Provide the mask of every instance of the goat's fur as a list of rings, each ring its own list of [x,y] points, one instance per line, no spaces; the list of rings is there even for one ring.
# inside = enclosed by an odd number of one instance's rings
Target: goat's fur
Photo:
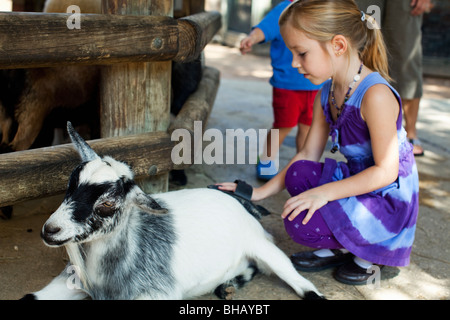
[[[81,13],[101,13],[101,0],[46,0],[43,11],[46,12],[64,13],[67,12],[67,8],[72,5],[77,5],[80,9]]]
[[[99,75],[97,67],[88,66],[82,67],[66,66],[58,68],[44,68],[20,70],[0,70],[0,81],[17,84],[22,83],[23,87],[18,88],[12,93],[7,91],[8,99],[0,99],[0,126],[2,130],[2,143],[4,151],[19,151],[29,149],[39,134],[48,115],[55,109],[59,107],[75,108],[91,101],[95,101],[98,90]]]
[[[62,67],[12,70],[0,70],[0,84],[2,88],[0,95],[0,126],[2,135],[0,148],[0,152],[19,151],[29,149],[38,136],[48,115],[56,108],[76,108],[90,102],[98,105],[97,97],[100,73],[98,66],[60,66]],[[44,12],[52,13],[65,13],[69,5],[79,5],[83,13],[100,13],[101,7],[101,0],[47,0],[44,6]]]
[[[273,244],[271,237],[254,217],[250,215],[238,201],[223,192],[210,189],[189,189],[152,195],[146,194],[134,183],[132,170],[129,166],[110,157],[99,157],[73,129],[69,123],[69,133],[82,159],[82,163],[72,173],[65,198],[60,206],[45,223],[42,229],[42,238],[48,246],[65,246],[70,258],[69,267],[43,289],[25,297],[37,299],[78,299],[89,296],[95,299],[184,299],[202,295],[215,290],[222,297],[227,295],[225,287],[236,282],[240,284],[252,278],[257,268],[266,273],[273,272],[290,285],[300,297],[322,297],[314,285],[297,273],[286,254]],[[72,269],[77,271],[80,281],[80,289],[71,289]]]
[[[96,123],[90,127],[98,127],[98,120],[95,113],[99,111],[98,103],[100,72],[100,66],[80,66],[75,65],[47,68],[10,70],[0,70],[0,122],[1,134],[0,153],[25,150],[32,146],[44,126],[44,122],[52,111],[59,108],[72,109],[86,105],[91,114],[87,115],[87,118],[95,118],[92,122]],[[171,112],[176,115],[190,94],[195,91],[201,78],[202,68],[199,60],[184,64],[174,62],[172,76],[172,93]],[[46,0],[43,11],[49,13],[66,13],[69,6],[76,5],[80,7],[81,13],[101,13],[101,0]],[[62,118],[69,119],[66,112]],[[47,140],[44,145],[51,144]],[[41,143],[38,147],[44,146]]]

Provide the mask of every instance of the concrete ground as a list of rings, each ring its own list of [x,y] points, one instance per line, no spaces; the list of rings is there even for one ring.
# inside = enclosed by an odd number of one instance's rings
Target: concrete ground
[[[448,230],[450,217],[450,108],[450,80],[441,78],[425,78],[425,95],[421,103],[418,130],[426,151],[425,156],[417,158],[420,177],[420,206],[416,237],[409,266],[400,268],[386,267],[381,271],[381,281],[377,287],[344,285],[334,280],[331,270],[302,274],[314,283],[328,299],[357,300],[388,299],[406,299],[437,300],[450,298],[450,239]],[[64,250],[48,248],[40,241],[39,232],[44,222],[61,201],[62,195],[15,205],[13,219],[0,222],[0,299],[8,300],[20,298],[26,293],[40,289],[64,269],[66,258]],[[214,108],[206,128],[217,128],[223,132],[227,129],[269,129],[272,123],[271,90],[268,80],[271,74],[270,61],[267,57],[250,55],[241,56],[237,49],[210,44],[206,49],[206,63],[222,71],[221,83]],[[202,164],[188,168],[188,188],[203,187],[215,182],[232,181],[237,178],[242,179],[255,186],[262,184],[255,178],[255,165]],[[277,300],[299,299],[292,290],[276,276],[258,275],[253,281],[235,294],[234,299]],[[260,203],[272,212],[271,216],[264,217],[261,222],[273,236],[278,246],[288,255],[299,251],[310,250],[291,241],[284,230],[280,216],[283,205],[289,196],[285,191]],[[294,130],[282,146],[280,152],[281,165],[285,164],[295,155]],[[216,299],[214,295],[206,295],[198,299]],[[327,151],[325,157],[333,157]]]

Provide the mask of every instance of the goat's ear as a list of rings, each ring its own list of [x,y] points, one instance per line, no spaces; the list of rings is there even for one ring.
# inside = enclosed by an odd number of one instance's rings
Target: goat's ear
[[[137,193],[134,199],[134,202],[137,207],[145,212],[152,214],[164,214],[168,213],[168,209],[164,208],[158,203],[150,196],[149,196],[142,191]]]
[[[100,157],[94,152],[94,151],[86,142],[75,130],[72,125],[70,121],[68,121],[67,124],[67,130],[70,137],[83,162],[86,162],[94,160]]]

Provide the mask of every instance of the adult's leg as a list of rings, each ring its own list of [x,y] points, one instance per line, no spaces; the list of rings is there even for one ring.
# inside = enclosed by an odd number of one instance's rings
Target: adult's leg
[[[407,137],[413,144],[413,151],[414,155],[424,155],[424,150],[419,141],[416,126],[419,110],[420,98],[416,98],[414,99],[402,99],[403,109],[404,111],[405,129],[407,133]]]
[[[418,139],[418,135],[416,125],[418,118],[420,100],[423,93],[423,80],[422,75],[423,71],[422,60],[422,34],[421,30],[422,22],[422,16],[415,16],[411,15],[412,8],[410,0],[401,0],[397,1],[386,1],[385,14],[385,22],[382,29],[391,58],[390,61],[390,74],[394,81],[393,85],[399,93],[402,99],[403,111],[407,136],[413,143],[414,147],[413,151],[415,155],[423,155],[423,149]]]

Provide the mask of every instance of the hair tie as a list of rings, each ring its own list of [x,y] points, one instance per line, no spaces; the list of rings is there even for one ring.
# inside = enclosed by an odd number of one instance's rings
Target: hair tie
[[[365,12],[361,11],[361,21],[363,21],[363,23],[366,19],[366,17]]]

